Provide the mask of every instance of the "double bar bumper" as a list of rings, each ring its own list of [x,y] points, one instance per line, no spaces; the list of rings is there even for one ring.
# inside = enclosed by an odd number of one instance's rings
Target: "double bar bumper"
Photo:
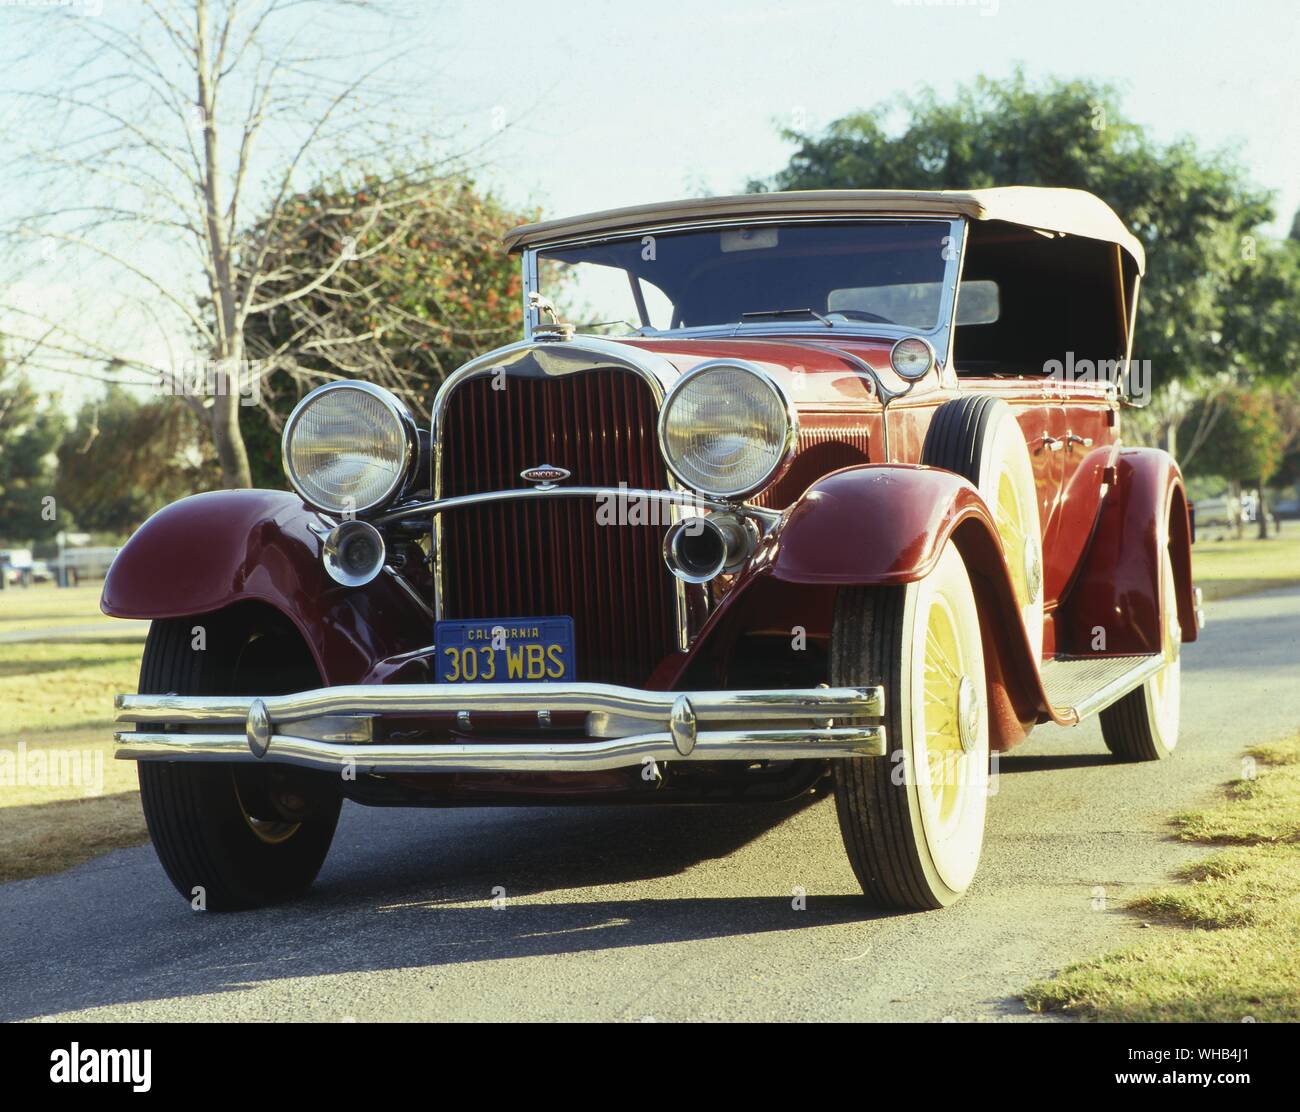
[[[115,720],[138,728],[116,733],[115,757],[128,760],[276,762],[317,769],[383,773],[518,771],[596,771],[670,760],[786,760],[884,756],[887,748],[883,724],[835,725],[836,720],[882,717],[885,699],[882,687],[749,691],[657,692],[609,685],[578,684],[379,685],[334,687],[294,694],[262,697],[227,696],[118,695]],[[443,716],[462,736],[473,731],[475,715],[518,716],[527,740],[464,742],[374,740],[376,719]],[[546,736],[552,714],[584,714],[585,736],[577,739]]]

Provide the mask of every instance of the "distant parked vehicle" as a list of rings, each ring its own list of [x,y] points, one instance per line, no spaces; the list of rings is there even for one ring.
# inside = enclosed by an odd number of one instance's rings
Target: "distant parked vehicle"
[[[30,581],[30,572],[32,565],[32,554],[30,549],[0,549],[0,587],[6,584],[27,585]]]
[[[1273,504],[1270,508],[1273,515],[1278,519],[1283,520],[1300,519],[1300,499],[1293,498],[1281,500]]]

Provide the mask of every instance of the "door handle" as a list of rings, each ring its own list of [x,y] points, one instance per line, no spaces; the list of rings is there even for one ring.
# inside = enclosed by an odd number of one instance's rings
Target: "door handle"
[[[1045,449],[1051,451],[1058,451],[1065,447],[1065,441],[1045,433],[1039,438],[1040,450]]]
[[[1068,446],[1072,448],[1075,444],[1085,447],[1091,447],[1093,443],[1093,439],[1089,437],[1082,437],[1068,431],[1065,439]]]

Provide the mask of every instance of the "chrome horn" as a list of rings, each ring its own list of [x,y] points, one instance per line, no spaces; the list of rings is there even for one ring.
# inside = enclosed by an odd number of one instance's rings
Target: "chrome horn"
[[[344,521],[333,528],[325,538],[322,554],[323,564],[330,577],[341,585],[351,587],[363,586],[376,578],[383,569],[386,561],[386,548],[382,534],[372,524],[354,519]]]
[[[680,580],[694,584],[706,583],[721,574],[739,570],[752,553],[758,541],[756,528],[749,520],[733,513],[723,511],[704,516],[688,517],[674,524],[665,536],[664,557],[669,570]]]

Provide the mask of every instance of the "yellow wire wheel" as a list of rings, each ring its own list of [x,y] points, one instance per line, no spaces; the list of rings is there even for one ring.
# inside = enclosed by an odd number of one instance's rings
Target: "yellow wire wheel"
[[[988,395],[973,395],[946,403],[937,410],[928,429],[921,462],[960,474],[977,488],[994,520],[1031,651],[1037,660],[1042,656],[1044,598],[1040,516],[1033,464],[1023,432],[1008,403]]]
[[[888,758],[836,761],[835,778],[838,815],[845,848],[867,898],[878,907],[920,909],[943,907],[957,899],[973,880],[981,853],[988,793],[989,731],[986,682],[979,618],[969,576],[957,548],[948,542],[929,576],[901,588],[845,588],[838,598],[832,642],[832,682],[837,685],[880,684],[885,687]]]

